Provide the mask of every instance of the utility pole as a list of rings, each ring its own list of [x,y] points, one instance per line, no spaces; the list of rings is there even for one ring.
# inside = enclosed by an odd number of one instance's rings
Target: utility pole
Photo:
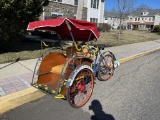
[[[83,9],[84,0],[78,0],[78,4],[77,11],[76,19],[80,19],[81,21],[82,17],[82,13]]]

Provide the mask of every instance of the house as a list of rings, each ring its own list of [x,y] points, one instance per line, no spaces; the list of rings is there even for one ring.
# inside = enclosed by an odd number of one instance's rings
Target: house
[[[104,16],[104,23],[106,23],[112,26],[110,27],[113,29],[118,29],[120,24],[120,19],[119,14],[115,12],[111,12],[105,11]],[[124,27],[124,30],[127,26],[127,17],[125,14],[122,18],[121,25],[123,29]]]
[[[124,15],[124,17],[123,17],[121,25],[122,25],[122,28],[131,29],[147,30],[151,29],[156,25],[160,25],[160,10],[148,10],[138,9],[134,11],[129,14]],[[113,29],[117,29],[120,23],[120,21],[119,14],[118,14],[115,12],[105,12],[104,17],[105,15],[104,19],[105,18],[104,22],[110,24]]]
[[[147,10],[137,9],[139,10],[134,11],[128,16],[128,20],[127,25],[128,29],[132,29],[147,30],[151,29],[156,25],[160,25],[160,10]]]
[[[104,19],[105,19],[104,22],[105,23],[109,24],[109,26],[110,24],[112,29],[117,29],[120,23],[120,20],[117,13],[113,12],[111,12],[105,11],[104,15],[105,16]]]
[[[77,9],[78,1],[79,0],[50,0],[49,5],[44,7],[44,12],[42,14],[40,19],[59,18],[61,17],[76,18]],[[97,23],[103,23],[104,18],[104,0],[84,0],[84,2],[82,14],[82,19],[85,20]]]

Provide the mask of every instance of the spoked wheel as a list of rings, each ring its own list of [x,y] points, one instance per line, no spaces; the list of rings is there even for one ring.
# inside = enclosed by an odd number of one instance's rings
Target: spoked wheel
[[[68,88],[67,92],[67,96],[69,104],[74,107],[77,108],[78,108],[84,105],[89,99],[90,98],[93,91],[94,83],[94,78],[92,73],[89,69],[85,68],[85,69],[80,70],[77,74],[74,80],[72,85]]]
[[[99,68],[98,75],[98,79],[102,81],[106,81],[106,80],[110,79],[113,74],[114,70],[113,67],[114,69],[114,63],[112,55],[108,54],[104,56],[100,61],[98,67]]]

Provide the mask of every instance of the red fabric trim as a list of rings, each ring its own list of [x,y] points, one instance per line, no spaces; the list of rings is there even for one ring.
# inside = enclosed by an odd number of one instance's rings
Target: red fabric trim
[[[40,30],[55,31],[60,37],[61,38],[66,38],[66,36],[68,40],[72,40],[68,29],[66,24],[65,21],[66,20],[68,21],[71,27],[71,32],[73,33],[73,37],[74,35],[76,41],[88,41],[88,40],[90,33],[94,33],[91,36],[91,40],[95,39],[94,38],[98,39],[100,36],[97,29],[96,25],[94,23],[81,20],[74,19],[68,18],[59,18],[55,19],[51,19],[49,20],[38,21],[30,22],[27,28],[27,30]]]

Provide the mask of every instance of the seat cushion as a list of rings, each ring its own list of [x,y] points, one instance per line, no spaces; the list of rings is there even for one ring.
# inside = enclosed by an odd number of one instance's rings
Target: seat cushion
[[[50,72],[60,74],[63,68],[63,65],[65,64],[60,64],[62,65],[58,65],[53,67],[52,68]],[[64,67],[64,72],[66,68],[67,67]]]

